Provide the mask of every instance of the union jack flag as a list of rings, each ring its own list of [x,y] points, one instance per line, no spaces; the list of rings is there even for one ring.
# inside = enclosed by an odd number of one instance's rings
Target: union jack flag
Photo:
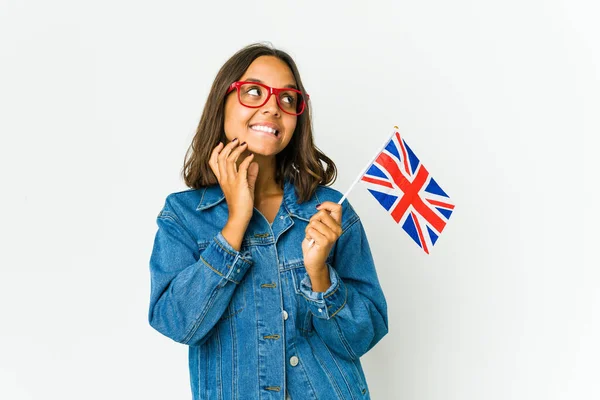
[[[397,223],[401,224],[406,233],[428,254],[446,225],[455,207],[448,196],[431,176],[401,136],[396,128],[392,137],[361,178],[371,193],[390,214]]]

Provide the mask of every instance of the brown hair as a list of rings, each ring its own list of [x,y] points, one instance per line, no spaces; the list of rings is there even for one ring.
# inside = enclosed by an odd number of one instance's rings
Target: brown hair
[[[239,80],[253,61],[260,56],[274,56],[286,63],[291,70],[298,88],[302,93],[306,93],[295,62],[286,52],[258,43],[247,46],[236,53],[221,67],[212,85],[195,135],[186,153],[182,173],[185,182],[188,187],[196,189],[206,186],[217,184],[218,182],[208,163],[212,151],[220,141],[226,142],[224,130],[224,113],[226,93],[229,86],[232,82]],[[310,101],[302,114],[298,116],[295,130],[291,140],[284,150],[276,155],[276,182],[282,185],[284,179],[290,180],[294,185],[300,203],[308,200],[314,193],[318,185],[331,185],[337,177],[337,170],[334,162],[318,149],[313,142]]]

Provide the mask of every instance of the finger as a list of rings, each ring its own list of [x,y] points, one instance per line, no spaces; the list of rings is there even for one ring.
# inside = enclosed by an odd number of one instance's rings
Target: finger
[[[334,219],[329,212],[325,211],[326,210],[321,210],[316,214],[312,216],[310,222],[314,219],[323,223],[332,231],[339,237],[341,235],[342,231],[341,227],[339,222]]]
[[[247,144],[248,143],[244,142],[238,146],[234,149],[233,149],[228,157],[228,160],[233,160],[231,161],[237,162],[238,159],[242,153],[246,150],[247,150]]]
[[[227,172],[227,158],[231,152],[238,144],[237,137],[231,141],[231,142],[227,144],[219,154],[217,158],[219,169],[220,176],[222,181],[226,181],[229,177]]]
[[[238,174],[241,179],[246,180],[247,180],[248,168],[254,157],[254,155],[255,154],[251,153],[243,160],[238,169]]]
[[[229,155],[233,150],[233,149],[237,147],[239,143],[237,138],[235,138],[228,143],[224,146],[224,147],[220,152],[218,157],[218,161],[225,160],[226,160]]]
[[[328,226],[322,222],[318,220],[312,220],[308,225],[307,229],[311,228],[319,232],[319,233],[327,238],[328,242],[333,242],[336,240],[338,236],[334,230],[333,230]]]
[[[247,183],[250,190],[254,192],[258,175],[259,171],[259,164],[256,162],[251,162],[247,170]]]
[[[339,204],[333,202],[327,201],[326,201],[322,203],[316,208],[319,210],[327,210],[334,219],[340,224],[341,224],[342,218],[342,206]]]
[[[308,240],[314,240],[315,245],[323,246],[327,244],[328,242],[327,238],[321,233],[315,229],[311,227],[308,227],[306,232]]]
[[[218,167],[217,158],[219,154],[219,153],[223,147],[224,146],[222,142],[218,142],[220,143],[212,150],[211,155],[209,159],[209,165],[217,178],[218,181],[220,176]]]
[[[237,176],[238,168],[237,164],[237,160],[241,154],[246,148],[246,143],[244,142],[238,146],[233,150],[231,152],[227,159],[227,164],[228,174],[232,177]]]
[[[315,244],[315,241],[311,238],[307,236],[306,236],[302,244],[304,248],[304,242],[306,242],[306,245],[308,249],[312,248]]]

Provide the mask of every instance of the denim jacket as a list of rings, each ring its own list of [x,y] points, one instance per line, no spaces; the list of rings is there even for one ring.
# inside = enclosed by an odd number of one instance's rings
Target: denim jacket
[[[193,400],[232,399],[284,399],[286,391],[293,400],[318,399],[371,399],[359,358],[373,347],[388,331],[387,304],[378,279],[366,235],[360,219],[347,200],[343,202],[342,234],[335,243],[326,262],[332,285],[324,292],[314,292],[304,266],[301,246],[308,221],[317,211],[315,205],[325,201],[338,202],[342,195],[331,187],[320,186],[310,200],[298,205],[293,184],[286,180],[281,206],[272,224],[255,208],[244,236],[240,251],[236,251],[222,236],[221,231],[228,218],[228,208],[222,190],[218,185],[170,194],[157,218],[158,227],[150,262],[151,286],[149,324],[165,336],[189,346],[189,366]]]

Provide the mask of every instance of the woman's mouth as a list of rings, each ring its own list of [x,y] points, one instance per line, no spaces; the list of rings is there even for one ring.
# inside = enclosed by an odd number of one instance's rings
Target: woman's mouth
[[[268,126],[259,124],[254,124],[256,125],[251,125],[250,128],[251,129],[255,131],[266,133],[273,135],[278,138],[280,132],[276,129]]]

